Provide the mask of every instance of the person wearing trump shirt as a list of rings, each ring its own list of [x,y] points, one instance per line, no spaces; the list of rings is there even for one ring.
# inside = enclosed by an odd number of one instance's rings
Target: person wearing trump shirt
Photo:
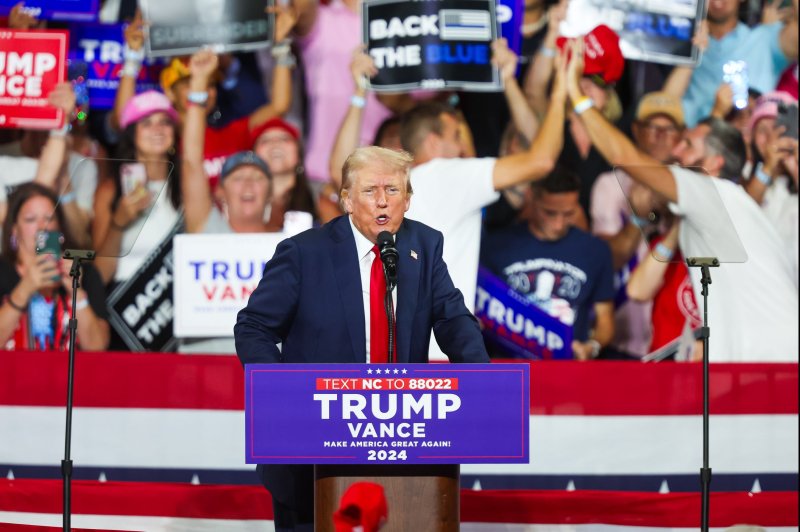
[[[423,224],[403,217],[411,202],[410,168],[413,160],[409,154],[373,146],[356,149],[345,162],[340,197],[346,215],[281,242],[245,308],[239,312],[234,330],[237,353],[242,363],[387,363],[389,330],[383,303],[386,285],[377,242],[379,233],[387,231],[393,235],[398,253],[396,299],[396,361],[400,363],[427,363],[431,330],[438,344],[453,362],[489,362],[478,324],[465,305],[461,292],[455,288],[442,257],[443,235]],[[312,466],[261,466],[257,468],[263,482],[272,494],[277,529],[305,530],[313,523]]]

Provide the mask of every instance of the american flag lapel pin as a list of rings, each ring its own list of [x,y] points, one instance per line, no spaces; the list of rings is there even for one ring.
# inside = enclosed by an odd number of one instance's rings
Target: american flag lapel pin
[[[418,255],[416,251],[412,250],[411,249],[410,254],[411,258],[415,260],[417,260],[418,259]]]

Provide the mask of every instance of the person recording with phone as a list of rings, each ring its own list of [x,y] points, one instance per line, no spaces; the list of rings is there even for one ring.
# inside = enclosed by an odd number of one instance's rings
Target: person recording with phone
[[[179,220],[181,207],[180,162],[176,152],[178,140],[178,115],[165,95],[154,91],[147,91],[132,98],[123,110],[120,121],[125,131],[112,162],[113,176],[99,184],[95,199],[95,219],[91,235],[98,254],[96,265],[105,283],[125,281],[134,274],[162,241],[169,236]]]
[[[10,197],[8,215],[3,224],[2,254],[0,260],[0,343],[3,349],[52,350],[66,350],[68,346],[72,293],[72,280],[69,275],[70,263],[61,259],[61,247],[70,247],[72,240],[66,228],[64,215],[56,194],[48,188],[34,182],[20,186]],[[91,264],[84,264],[81,282],[76,295],[78,324],[76,344],[81,350],[103,350],[108,347],[110,332],[106,318],[105,295],[101,278]]]
[[[796,282],[799,274],[798,257],[800,252],[798,223],[800,223],[798,193],[798,157],[797,118],[798,102],[786,92],[775,91],[764,95],[758,99],[748,126],[750,132],[753,161],[750,171],[745,173],[747,180],[744,186],[749,195],[761,206],[763,212],[774,226],[783,241],[793,267]]]

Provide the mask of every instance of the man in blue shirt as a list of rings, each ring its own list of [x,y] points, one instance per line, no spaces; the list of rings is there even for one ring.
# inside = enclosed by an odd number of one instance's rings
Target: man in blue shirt
[[[709,0],[707,18],[709,37],[708,46],[699,64],[694,69],[683,97],[684,113],[687,126],[692,127],[701,119],[710,114],[718,87],[723,81],[723,65],[730,60],[744,61],[747,65],[750,87],[762,93],[768,92],[774,89],[782,72],[798,57],[798,0],[792,0],[794,14],[784,21],[758,25],[752,28],[739,21],[738,16],[740,0]]]
[[[543,180],[533,183],[526,193],[526,223],[488,235],[482,242],[481,262],[514,289],[549,314],[574,327],[572,349],[576,359],[585,360],[597,357],[602,347],[610,342],[614,333],[613,300],[614,296],[612,259],[610,250],[605,241],[572,226],[581,208],[579,202],[580,178],[559,167]]]

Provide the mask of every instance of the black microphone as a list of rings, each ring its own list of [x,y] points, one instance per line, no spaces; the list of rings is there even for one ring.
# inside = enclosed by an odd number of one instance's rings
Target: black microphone
[[[380,255],[387,281],[390,291],[397,283],[397,268],[399,256],[397,250],[394,245],[394,240],[390,232],[383,231],[377,235],[377,245],[380,251]]]

